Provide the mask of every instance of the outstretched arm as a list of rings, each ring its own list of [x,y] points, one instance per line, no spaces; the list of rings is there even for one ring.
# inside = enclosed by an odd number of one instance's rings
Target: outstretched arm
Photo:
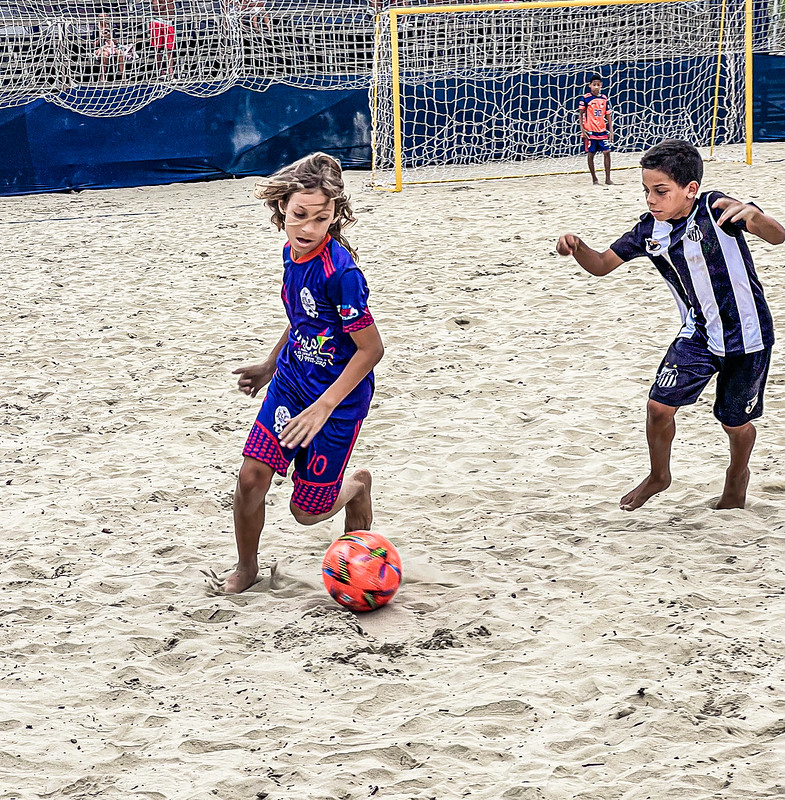
[[[597,276],[605,276],[624,262],[613,250],[608,249],[603,252],[596,251],[588,246],[578,237],[572,234],[566,234],[561,236],[557,244],[557,252],[564,256],[572,255],[582,268],[591,274]]]
[[[785,229],[781,224],[752,204],[746,204],[729,197],[723,197],[713,203],[712,208],[724,209],[717,222],[720,227],[726,222],[733,222],[744,221],[748,232],[771,244],[780,244],[785,242]]]
[[[375,324],[370,325],[349,335],[358,349],[346,365],[340,375],[317,400],[288,422],[279,437],[282,446],[292,449],[298,446],[307,447],[336,408],[374,367],[381,359],[384,353],[384,346]]]
[[[277,357],[288,339],[291,326],[287,326],[283,334],[263,363],[245,366],[235,369],[232,374],[239,375],[238,384],[238,389],[242,392],[255,398],[259,390],[269,383],[275,373]]]

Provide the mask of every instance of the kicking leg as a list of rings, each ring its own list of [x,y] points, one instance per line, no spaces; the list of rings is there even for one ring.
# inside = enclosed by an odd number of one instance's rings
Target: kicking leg
[[[675,433],[675,414],[679,408],[665,405],[650,399],[647,406],[646,434],[650,460],[650,473],[637,487],[623,497],[620,502],[620,509],[627,511],[632,511],[640,507],[652,497],[668,488],[671,482],[670,465],[671,448]]]
[[[756,430],[752,423],[748,423],[737,427],[722,426],[729,438],[730,446],[730,463],[726,473],[726,478],[723,492],[717,504],[717,509],[740,508],[745,508],[747,486],[750,478],[749,461],[754,445],[756,437]]]
[[[335,516],[342,508],[346,509],[344,530],[347,532],[357,530],[369,530],[373,521],[371,490],[372,479],[369,470],[359,469],[344,481],[335,502],[329,511],[317,514],[310,514],[302,510],[292,502],[290,508],[293,515],[300,524],[311,525]]]

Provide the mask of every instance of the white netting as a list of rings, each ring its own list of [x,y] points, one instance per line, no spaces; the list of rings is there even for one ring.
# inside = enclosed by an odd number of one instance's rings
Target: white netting
[[[57,2],[0,0],[0,108],[20,105],[41,97],[81,113],[97,116],[125,115],[174,90],[197,96],[214,95],[236,85],[263,91],[273,82],[311,88],[367,88],[373,59],[373,15],[366,0],[335,0],[319,3],[284,0],[146,0],[139,2],[76,0]]]
[[[713,130],[716,145],[742,142],[744,124],[744,8],[742,0],[687,0],[680,2],[584,7],[530,8],[522,7],[455,9],[392,16],[397,31],[399,74],[394,76],[389,16],[380,16],[374,82],[371,90],[375,184],[388,187],[394,182],[395,146],[394,83],[399,87],[400,159],[404,182],[530,174],[543,169],[535,162],[551,158],[548,171],[572,170],[584,166],[576,105],[592,72],[602,73],[613,112],[615,164],[624,163],[619,154],[637,152],[666,137],[685,138],[699,145],[709,145]],[[714,116],[718,63],[719,73],[716,126]]]

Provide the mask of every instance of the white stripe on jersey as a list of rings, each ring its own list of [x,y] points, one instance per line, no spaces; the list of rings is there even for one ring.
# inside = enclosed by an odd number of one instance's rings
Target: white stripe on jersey
[[[724,333],[719,306],[716,300],[708,267],[703,254],[700,240],[694,242],[685,234],[682,238],[683,253],[697,299],[706,322],[706,329],[708,340],[707,346],[710,352],[720,356],[725,355]],[[686,229],[690,228],[699,209],[698,204],[686,223]]]
[[[682,327],[677,338],[690,338],[696,330],[694,311],[686,305],[670,281],[665,281],[675,300],[682,323]],[[678,274],[670,258],[668,250],[670,246],[670,237],[673,227],[667,222],[654,220],[652,238],[659,242],[662,248],[662,257],[668,262],[674,273],[678,280]]]
[[[705,200],[707,210],[720,245],[725,263],[727,267],[731,286],[742,322],[741,331],[744,348],[746,353],[756,352],[764,348],[761,325],[747,270],[736,238],[725,233],[717,224],[710,210],[709,201],[709,194]]]

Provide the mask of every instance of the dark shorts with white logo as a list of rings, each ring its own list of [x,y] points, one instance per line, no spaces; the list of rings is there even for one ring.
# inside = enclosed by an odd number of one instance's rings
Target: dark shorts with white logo
[[[649,394],[650,399],[668,406],[677,407],[694,404],[714,374],[718,376],[713,414],[720,422],[730,427],[737,427],[761,416],[764,409],[764,393],[771,357],[771,347],[749,354],[718,356],[708,351],[704,344],[685,338],[677,338],[671,345],[661,363]]]

